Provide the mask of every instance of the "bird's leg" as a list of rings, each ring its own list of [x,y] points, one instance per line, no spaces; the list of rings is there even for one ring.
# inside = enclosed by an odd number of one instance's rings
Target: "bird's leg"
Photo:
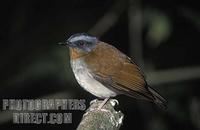
[[[108,101],[110,98],[105,98],[100,104],[99,102],[100,105],[96,108],[97,107],[93,108],[95,106],[90,106],[90,107],[83,116],[84,117],[88,115],[90,113],[92,112],[90,111],[96,111],[97,112],[102,111],[103,112],[110,113],[110,115],[114,115],[113,114],[111,111],[111,110],[105,108],[105,110],[103,107]],[[113,107],[117,104],[118,106],[119,102],[115,99],[111,99],[110,102],[110,103]],[[93,105],[91,104],[95,103],[99,101],[96,99],[92,101],[91,101],[90,105]]]
[[[103,102],[102,102],[98,108],[99,111],[105,104],[106,104],[109,99],[109,97],[107,98],[105,98]]]
[[[93,108],[94,109],[90,108],[90,110],[86,112],[83,116],[89,115],[87,114],[91,111],[97,111],[95,110],[100,111],[98,110],[102,111],[109,112],[109,110],[103,109],[102,108],[107,102],[109,99],[110,98],[106,98],[101,102],[103,103],[100,103],[99,107],[95,109]],[[92,104],[97,102],[97,99],[96,99],[92,101],[91,100],[90,105],[92,105]]]

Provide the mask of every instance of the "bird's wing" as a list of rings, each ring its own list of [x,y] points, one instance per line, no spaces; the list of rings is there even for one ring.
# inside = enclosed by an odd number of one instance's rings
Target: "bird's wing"
[[[137,65],[129,58],[124,54],[118,50],[116,48],[105,43],[101,43],[101,45],[98,45],[94,51],[87,57],[86,57],[85,61],[88,62],[88,66],[91,71],[94,78],[103,84],[107,87],[121,94],[125,94],[132,97],[140,99],[144,99],[153,102],[153,96],[146,86],[147,85],[143,75]]]

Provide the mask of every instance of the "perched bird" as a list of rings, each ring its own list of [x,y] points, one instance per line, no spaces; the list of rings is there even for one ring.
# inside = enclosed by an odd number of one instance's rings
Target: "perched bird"
[[[166,108],[166,100],[161,96],[152,88],[148,85],[143,74],[138,66],[134,62],[134,61],[123,53],[113,46],[107,43],[103,42],[99,40],[95,37],[84,33],[79,33],[73,35],[65,41],[59,44],[68,46],[70,49],[70,61],[73,72],[78,83],[86,90],[97,97],[105,99],[102,104],[101,107],[107,102],[110,97],[114,97],[117,95],[122,94],[138,99],[140,99],[152,102],[163,108]]]

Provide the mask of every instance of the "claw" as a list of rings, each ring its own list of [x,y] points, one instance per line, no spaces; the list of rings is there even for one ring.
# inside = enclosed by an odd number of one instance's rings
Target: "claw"
[[[116,105],[120,105],[119,104],[118,100],[114,99],[111,99],[110,102],[113,107]]]

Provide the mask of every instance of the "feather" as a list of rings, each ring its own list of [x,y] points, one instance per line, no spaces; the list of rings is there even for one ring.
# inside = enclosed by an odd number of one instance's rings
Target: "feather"
[[[97,80],[103,84],[105,86],[119,94],[124,94],[134,98],[145,100],[152,102],[153,102],[158,105],[164,107],[166,103],[166,100],[157,93],[157,92],[147,85],[144,75],[136,64],[127,56],[114,47],[108,44],[102,42],[97,44],[96,48],[86,56],[85,57],[84,59],[88,66],[87,66],[91,72],[92,76]]]

